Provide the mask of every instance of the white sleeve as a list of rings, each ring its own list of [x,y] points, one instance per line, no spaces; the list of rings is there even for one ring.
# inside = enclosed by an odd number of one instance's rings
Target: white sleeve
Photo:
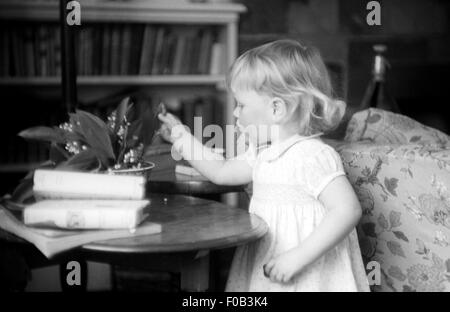
[[[308,157],[302,165],[302,172],[301,177],[304,181],[303,182],[310,194],[317,198],[327,185],[337,177],[346,174],[344,170],[340,156],[333,148],[326,146]]]

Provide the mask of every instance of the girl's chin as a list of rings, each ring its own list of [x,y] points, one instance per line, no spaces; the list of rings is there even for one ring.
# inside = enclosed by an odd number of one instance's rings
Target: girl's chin
[[[248,142],[255,146],[261,146],[269,144],[270,141],[269,138],[265,137],[259,137],[251,136],[247,136],[247,138]]]
[[[265,145],[271,141],[270,138],[278,133],[276,128],[264,125],[256,126],[246,126],[241,125],[238,121],[236,124],[236,129],[238,133],[238,137],[244,134],[246,143],[250,143],[256,146]]]

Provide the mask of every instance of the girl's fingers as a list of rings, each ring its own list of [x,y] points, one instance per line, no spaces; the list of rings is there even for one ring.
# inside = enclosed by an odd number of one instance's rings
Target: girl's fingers
[[[158,119],[163,122],[165,123],[168,122],[167,115],[164,115],[160,113],[159,115],[158,113]]]
[[[180,120],[176,117],[173,115],[169,113],[168,113],[164,115],[162,114],[158,114],[158,119],[164,123],[165,123],[172,127],[176,125],[181,124]]]
[[[270,280],[273,282],[278,282],[277,278],[277,274],[276,270],[272,270],[270,276]]]
[[[284,278],[284,274],[283,274],[280,272],[278,272],[275,278],[276,281],[279,282],[283,282]]]
[[[273,282],[280,282],[278,283],[288,282],[288,279],[285,274],[284,274],[277,269],[275,265],[275,261],[271,259],[268,263],[263,266],[264,274],[264,276],[268,278]]]
[[[273,260],[271,260],[263,266],[264,274],[266,277],[270,277],[272,273],[273,268],[275,263]]]
[[[267,272],[267,265],[265,265],[267,264],[263,265],[263,273],[266,278],[269,278],[269,274]]]

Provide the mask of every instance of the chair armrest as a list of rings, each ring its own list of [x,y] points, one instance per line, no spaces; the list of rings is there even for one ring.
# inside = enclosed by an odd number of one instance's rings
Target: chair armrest
[[[355,190],[362,205],[363,215],[358,227],[361,251],[365,262],[376,261],[381,265],[381,285],[373,287],[374,291],[450,291],[450,150],[437,145],[426,145],[414,144],[408,145],[388,144],[331,142],[340,154],[349,179]]]

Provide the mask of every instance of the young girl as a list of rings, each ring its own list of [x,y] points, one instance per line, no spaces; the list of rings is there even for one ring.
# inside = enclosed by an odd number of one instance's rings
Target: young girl
[[[228,83],[237,103],[234,113],[239,127],[248,137],[249,148],[243,156],[225,160],[213,153],[192,137],[174,116],[169,114],[158,116],[163,123],[161,130],[163,136],[174,144],[174,148],[202,174],[216,184],[245,184],[253,181],[253,194],[248,211],[259,216],[269,225],[269,231],[261,240],[237,248],[232,264],[226,290],[231,291],[368,291],[369,287],[360,253],[355,227],[361,216],[361,207],[353,190],[345,175],[339,155],[319,138],[320,134],[335,127],[342,117],[345,104],[333,98],[329,78],[323,62],[317,51],[292,40],[280,40],[249,50],[238,58],[229,72]],[[202,159],[192,158],[196,151],[198,155],[209,156]],[[254,131],[248,131],[251,126]]]

